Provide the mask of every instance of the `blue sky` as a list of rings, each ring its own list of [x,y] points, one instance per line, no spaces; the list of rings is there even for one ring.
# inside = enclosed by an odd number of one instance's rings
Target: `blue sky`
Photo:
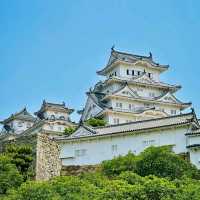
[[[200,114],[200,97],[199,86],[200,80],[199,76],[200,72],[199,60],[200,54],[200,15],[199,11],[200,7],[200,1],[196,0],[191,1],[183,0],[169,0],[165,1],[157,0],[150,1],[146,0],[103,0],[99,1],[95,0],[79,0],[75,1],[61,0],[34,0],[30,1],[24,0],[0,0],[0,92],[0,120],[17,111],[26,106],[30,112],[38,111],[43,99],[52,102],[60,102],[65,101],[67,105],[77,110],[84,106],[86,98],[85,92],[101,78],[96,75],[96,71],[104,67],[108,59],[110,52],[110,48],[114,43],[117,50],[132,52],[132,53],[146,55],[151,51],[155,60],[162,64],[170,64],[170,70],[162,75],[162,80],[174,84],[181,84],[183,88],[177,95],[182,101],[191,101],[198,114]],[[73,114],[72,118],[77,121],[78,115]]]

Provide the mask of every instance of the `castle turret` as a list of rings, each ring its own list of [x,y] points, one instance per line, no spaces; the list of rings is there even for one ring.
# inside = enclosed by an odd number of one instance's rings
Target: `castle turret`
[[[65,103],[64,102],[60,104],[47,102],[44,100],[40,109],[38,112],[35,112],[35,115],[41,120],[45,122],[43,126],[43,129],[51,131],[54,131],[63,132],[66,127],[74,127],[75,125],[75,123],[71,122],[70,115],[75,110],[66,107]]]
[[[4,120],[0,122],[2,125],[3,123],[3,128],[2,132],[7,133],[19,134],[31,127],[32,127],[36,119],[28,112],[26,108],[25,108],[21,110],[21,111],[11,115],[11,116]]]

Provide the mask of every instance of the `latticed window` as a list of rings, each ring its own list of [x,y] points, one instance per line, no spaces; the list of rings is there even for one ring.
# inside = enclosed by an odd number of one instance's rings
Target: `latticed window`
[[[87,151],[86,149],[78,149],[80,150],[75,150],[75,156],[78,157],[85,156]]]
[[[117,152],[118,147],[115,143],[115,145],[112,145],[111,148],[112,153],[113,153]]]

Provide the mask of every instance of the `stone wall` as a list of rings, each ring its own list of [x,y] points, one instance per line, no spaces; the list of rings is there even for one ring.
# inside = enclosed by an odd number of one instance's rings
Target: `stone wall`
[[[60,174],[61,168],[62,166],[61,161],[59,157],[60,153],[59,145],[52,139],[50,138],[52,137],[47,134],[41,133],[37,135],[37,140],[36,167],[36,180],[48,180],[56,176],[59,176]]]
[[[79,175],[86,172],[95,172],[100,170],[100,169],[99,165],[89,165],[79,166],[75,165],[77,166],[62,166],[61,173],[62,176],[73,175]]]

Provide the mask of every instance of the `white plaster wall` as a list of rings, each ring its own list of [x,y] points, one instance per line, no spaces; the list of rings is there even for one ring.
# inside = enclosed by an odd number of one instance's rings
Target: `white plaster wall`
[[[200,135],[196,135],[192,136],[193,135],[187,137],[187,146],[196,144],[200,144]]]
[[[190,157],[191,163],[193,163],[199,170],[200,168],[200,149],[191,149],[190,152]]]
[[[67,126],[58,124],[53,123],[55,124],[45,124],[43,128],[44,128],[44,130],[50,131],[63,132]]]
[[[119,67],[120,67],[120,74],[119,76],[127,78],[129,78],[133,77],[132,74],[131,70],[140,71],[141,73],[144,72],[145,69],[146,73],[152,73],[152,77],[155,81],[159,81],[160,80],[159,75],[160,77],[160,73],[157,71],[153,69],[151,69],[148,67],[141,66],[137,65],[138,66],[132,65],[128,65],[130,66],[124,65],[121,64]],[[127,70],[130,70],[130,75],[127,75]]]
[[[15,120],[9,123],[9,124],[14,130],[16,134],[19,134],[31,127],[33,124],[32,122],[23,121],[19,120]]]
[[[111,159],[115,156],[122,155],[126,155],[130,151],[135,152],[133,153],[138,154],[146,148],[151,145],[159,146],[166,145],[174,145],[173,149],[175,153],[180,153],[187,152],[186,145],[186,138],[185,134],[188,128],[178,128],[176,129],[171,129],[160,131],[162,130],[149,133],[144,132],[139,134],[130,134],[126,136],[122,136],[102,138],[97,139],[93,140],[81,141],[75,140],[72,142],[68,142],[61,145],[61,152],[60,156],[62,160],[62,165],[80,165],[97,164],[103,161],[103,160],[107,160]],[[75,150],[85,150],[85,155],[81,156],[75,156]],[[112,152],[112,145],[117,145],[117,152]]]
[[[149,103],[147,102],[147,103],[138,101],[133,99],[116,99],[118,98],[114,99],[114,97],[111,101],[110,99],[110,105],[114,108],[118,109],[120,108],[116,107],[116,103],[122,103],[122,111],[130,111],[129,106],[130,103],[134,109],[135,107],[136,109],[142,107],[147,107],[148,104],[149,104],[149,107],[154,107],[152,106],[156,107],[157,110],[161,110],[164,109],[164,110],[167,114],[171,115],[171,110],[176,110],[176,114],[180,114],[180,108],[177,107],[179,106],[167,105],[163,105],[155,102],[153,103]]]
[[[68,121],[69,115],[66,113],[54,111],[46,111],[44,114],[45,119],[51,119],[51,116],[54,115],[55,117],[55,119],[59,119],[60,117],[64,117],[66,121],[67,119]]]

